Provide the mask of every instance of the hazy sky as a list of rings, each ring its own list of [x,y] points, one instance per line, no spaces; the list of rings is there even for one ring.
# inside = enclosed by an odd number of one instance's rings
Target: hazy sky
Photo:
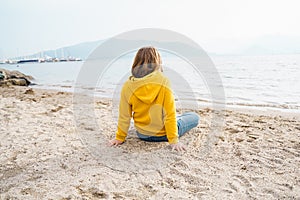
[[[184,34],[197,42],[203,47],[210,51],[215,51],[230,48],[230,43],[243,43],[260,36],[271,35],[277,35],[300,36],[300,28],[299,24],[300,14],[299,10],[300,6],[299,0],[208,0],[128,0],[57,0],[1,0],[0,7],[0,25],[1,29],[0,46],[0,59],[5,57],[28,54],[48,49],[52,49],[87,41],[105,39],[125,31],[140,28],[166,28]]]

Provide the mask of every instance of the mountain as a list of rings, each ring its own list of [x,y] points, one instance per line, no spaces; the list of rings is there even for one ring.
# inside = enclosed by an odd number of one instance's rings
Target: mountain
[[[251,45],[244,47],[242,51],[238,53],[245,55],[266,55],[287,54],[299,54],[300,52],[300,37],[294,36],[273,35],[268,35],[270,36],[266,36],[260,37],[256,39],[251,42]]]
[[[109,43],[103,43],[105,51],[108,55],[114,55],[117,49],[124,49],[125,52],[129,48],[133,46],[131,45],[138,46],[144,46],[142,45],[150,46],[148,45],[155,46],[160,46],[163,42],[163,46],[167,49],[176,49],[186,55],[194,56],[192,55],[198,55],[198,50],[194,46],[186,44],[179,42],[166,42],[138,40],[134,40],[118,39],[112,38]],[[105,40],[97,40],[99,41],[88,42],[82,43],[53,50],[49,50],[30,55],[25,57],[33,58],[38,57],[55,57],[59,58],[64,57],[78,57],[84,60],[88,58],[88,56],[99,56],[99,52],[92,54],[92,53],[98,46],[102,44]]]
[[[68,56],[84,59],[86,59],[91,52],[105,40],[99,40],[97,41],[87,42],[81,43],[74,45],[60,48],[53,50],[48,50],[27,56],[28,57],[43,57],[41,56],[48,57],[59,57],[57,58],[64,57],[70,57]]]
[[[300,54],[300,37],[292,36],[272,35],[267,36],[263,36],[247,42],[247,45],[240,44],[235,46],[235,50],[231,50],[233,46],[228,46],[231,44],[227,40],[221,41],[220,40],[218,44],[214,44],[214,46],[220,44],[223,50],[216,51],[212,51],[207,54],[212,55],[265,55],[288,54]],[[54,50],[48,50],[31,55],[26,57],[39,57],[43,56],[56,57],[78,57],[82,59],[86,59],[96,47],[103,43],[106,40],[97,40],[99,41],[86,42],[70,46],[64,47]],[[164,42],[164,46],[169,47],[173,49],[179,49],[192,55],[196,55],[197,51],[194,47],[178,42]],[[114,39],[111,43],[111,45],[106,47],[108,51],[114,52],[118,45],[119,39]],[[125,45],[129,45],[130,43],[134,43],[138,44],[146,41],[142,41],[136,40],[135,41],[129,40],[123,40]],[[157,46],[161,42],[153,41],[148,41],[149,45]],[[212,50],[217,48],[209,48]]]

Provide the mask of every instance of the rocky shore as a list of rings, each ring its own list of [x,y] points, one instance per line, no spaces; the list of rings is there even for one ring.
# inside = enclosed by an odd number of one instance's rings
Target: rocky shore
[[[32,80],[34,80],[34,78],[32,76],[26,75],[18,71],[11,71],[4,69],[0,68],[0,86],[8,86],[13,85],[22,86],[26,86],[30,85]]]

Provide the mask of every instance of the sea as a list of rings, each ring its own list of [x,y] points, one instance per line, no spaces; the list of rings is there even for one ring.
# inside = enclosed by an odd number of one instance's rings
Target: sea
[[[215,91],[208,84],[206,78],[206,74],[196,69],[193,64],[179,57],[167,55],[163,55],[163,69],[165,74],[170,78],[171,84],[174,89],[176,100],[192,100],[204,105],[211,103],[214,99],[213,94],[219,91],[224,91],[223,103],[229,107],[241,107],[264,110],[269,109],[300,113],[300,54],[294,55],[270,55],[248,56],[210,56],[214,68],[216,69],[213,75],[220,81],[219,90]],[[73,92],[78,85],[80,74],[86,66],[86,61],[78,62],[31,63],[21,64],[1,64],[0,68],[11,70],[17,70],[23,73],[34,77],[32,88],[52,89],[62,91]],[[81,85],[82,89],[91,90],[95,96],[106,98],[116,98],[119,94],[120,89],[129,76],[134,55],[133,54],[116,59],[104,68],[105,69],[97,79],[97,84],[87,85]],[[95,66],[95,69],[99,68],[104,66]],[[93,70],[89,73],[93,74]]]

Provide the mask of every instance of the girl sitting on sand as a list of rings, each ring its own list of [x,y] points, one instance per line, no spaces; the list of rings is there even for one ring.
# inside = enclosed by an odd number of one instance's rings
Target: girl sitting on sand
[[[130,121],[133,116],[134,123],[138,137],[142,140],[152,142],[169,142],[173,150],[181,151],[186,149],[180,142],[178,138],[185,134],[189,130],[197,126],[199,117],[196,113],[190,112],[184,114],[176,117],[176,112],[174,96],[170,87],[170,82],[168,78],[163,75],[162,71],[160,54],[158,52],[154,47],[145,47],[138,50],[133,63],[131,72],[132,74],[122,87],[119,109],[118,129],[117,130],[115,139],[110,141],[110,146],[116,146],[122,144],[125,140],[130,125]]]

